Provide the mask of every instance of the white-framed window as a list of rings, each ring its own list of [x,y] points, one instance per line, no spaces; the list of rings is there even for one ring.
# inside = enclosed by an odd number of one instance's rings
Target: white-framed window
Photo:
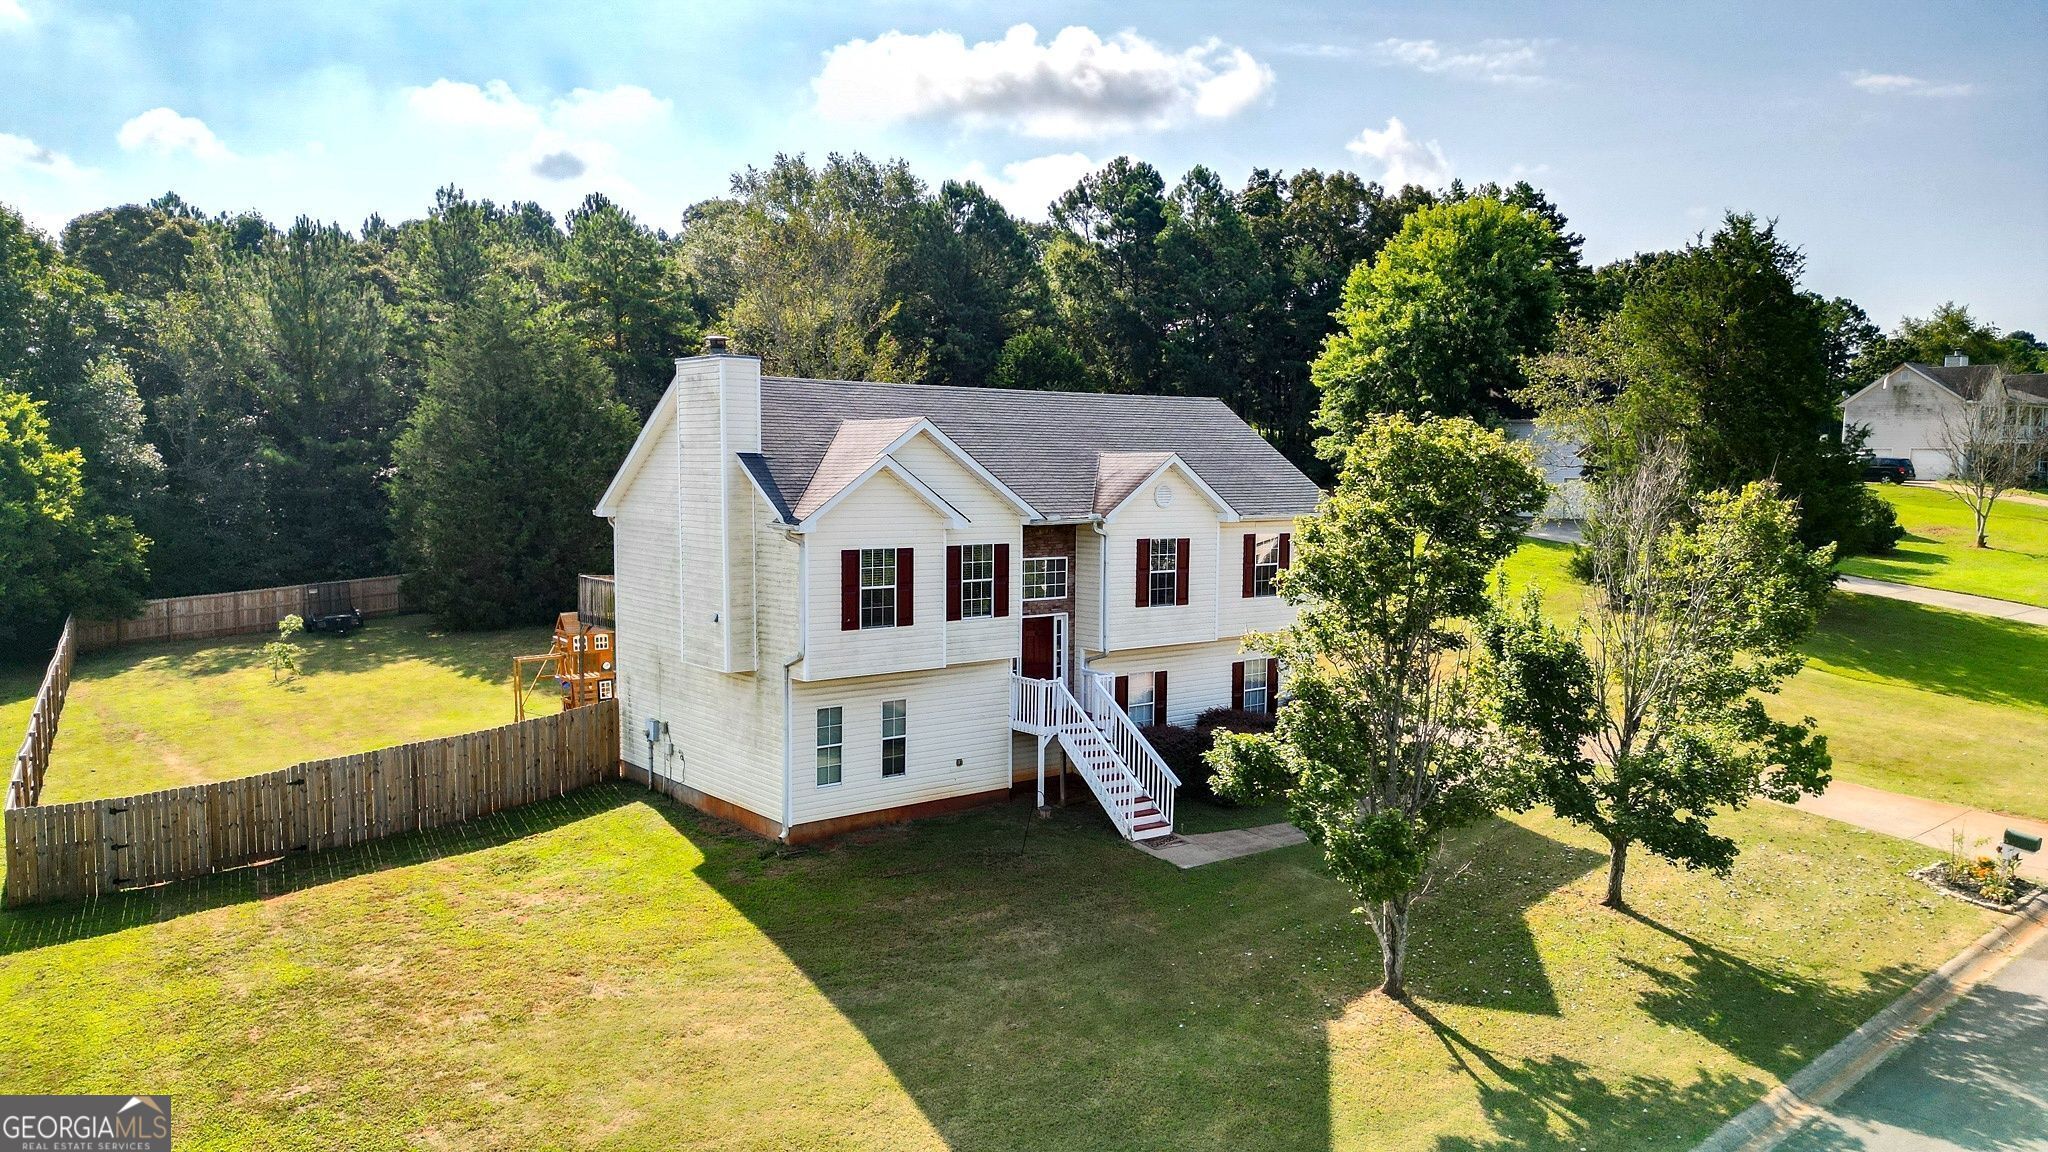
[[[843,761],[843,709],[837,705],[818,709],[816,715],[816,782],[820,787],[840,784],[842,779]]]
[[[1058,600],[1067,598],[1069,585],[1068,557],[1063,556],[1028,557],[1023,560],[1024,599],[1028,600]]]
[[[907,699],[884,701],[881,708],[882,729],[882,777],[901,777],[907,773]]]
[[[964,545],[960,549],[960,615],[967,619],[993,617],[995,608],[995,545],[991,544]]]
[[[1280,534],[1257,536],[1254,541],[1252,591],[1253,597],[1269,597],[1277,595],[1276,578],[1280,568]]]
[[[1150,540],[1149,557],[1148,606],[1169,606],[1176,603],[1179,576],[1178,563],[1178,540],[1174,538],[1155,538]]]
[[[860,625],[862,629],[895,627],[897,622],[897,550],[893,548],[862,549],[860,553],[859,576],[860,580],[859,603]]]
[[[1242,707],[1248,712],[1263,713],[1269,710],[1271,686],[1268,682],[1268,662],[1262,659],[1243,661],[1243,694]]]
[[[1127,682],[1128,693],[1126,710],[1133,724],[1141,729],[1155,725],[1156,702],[1156,679],[1153,673],[1138,673],[1129,675]]]

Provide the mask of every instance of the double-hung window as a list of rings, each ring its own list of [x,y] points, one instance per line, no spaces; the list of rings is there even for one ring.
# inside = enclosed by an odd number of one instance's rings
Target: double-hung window
[[[1278,534],[1256,536],[1253,555],[1251,597],[1270,597],[1277,594],[1276,577],[1281,568],[1282,535]]]
[[[1155,675],[1150,673],[1130,675],[1128,682],[1128,706],[1126,710],[1133,724],[1141,729],[1155,725],[1157,696]]]
[[[882,761],[882,776],[886,778],[904,776],[907,771],[907,699],[884,701],[881,709],[882,731],[881,757]]]
[[[897,623],[897,550],[892,548],[859,550],[859,625],[862,629],[895,627]]]
[[[1154,538],[1149,541],[1148,606],[1168,606],[1176,603],[1179,578],[1178,540],[1173,538]]]
[[[993,617],[995,613],[996,581],[995,544],[980,544],[960,546],[960,617],[967,619]]]
[[[836,706],[817,709],[816,717],[816,782],[820,787],[841,783],[843,764],[843,708]]]
[[[1023,562],[1024,596],[1025,600],[1062,600],[1068,596],[1068,558],[1064,556],[1026,557]]]
[[[1242,662],[1243,676],[1242,710],[1258,713],[1269,712],[1271,686],[1268,681],[1268,662],[1262,659]]]

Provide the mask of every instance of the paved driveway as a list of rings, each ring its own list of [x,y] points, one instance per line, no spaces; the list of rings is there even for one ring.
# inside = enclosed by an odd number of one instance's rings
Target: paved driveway
[[[1975,987],[1918,1037],[1835,1101],[1828,1109],[1777,1145],[1777,1152],[1949,1152],[2041,1152],[2048,1149],[2048,935],[2042,936],[1989,980]]]

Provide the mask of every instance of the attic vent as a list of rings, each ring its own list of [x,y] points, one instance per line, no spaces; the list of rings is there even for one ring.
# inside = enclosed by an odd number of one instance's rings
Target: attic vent
[[[1952,352],[1944,357],[1943,367],[1957,367],[1968,366],[1970,362],[1968,355],[1956,352]]]

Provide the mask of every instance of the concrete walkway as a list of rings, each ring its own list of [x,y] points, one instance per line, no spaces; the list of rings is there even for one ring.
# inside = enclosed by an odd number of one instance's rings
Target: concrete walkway
[[[1776,1146],[1780,1152],[1938,1152],[1984,1149],[2048,1149],[2048,932],[2037,932],[2031,944],[1971,990],[1928,1027]]]
[[[1952,833],[1962,832],[1965,849],[1975,854],[1991,854],[2008,827],[2031,835],[2048,836],[2048,823],[1899,794],[1837,779],[1822,795],[1802,798],[1796,808],[1879,833],[1913,841],[1944,853],[1950,849]],[[2025,857],[2018,871],[2023,875],[2048,883],[2048,851]]]
[[[1853,593],[1871,595],[2040,626],[2048,626],[2048,609],[1994,598],[1933,588],[1895,583],[1840,573],[1837,578],[1839,589]]]
[[[1162,838],[1157,841],[1137,841],[1136,847],[1183,869],[1188,869],[1303,843],[1307,840],[1305,834],[1291,824],[1278,823],[1258,827]]]

